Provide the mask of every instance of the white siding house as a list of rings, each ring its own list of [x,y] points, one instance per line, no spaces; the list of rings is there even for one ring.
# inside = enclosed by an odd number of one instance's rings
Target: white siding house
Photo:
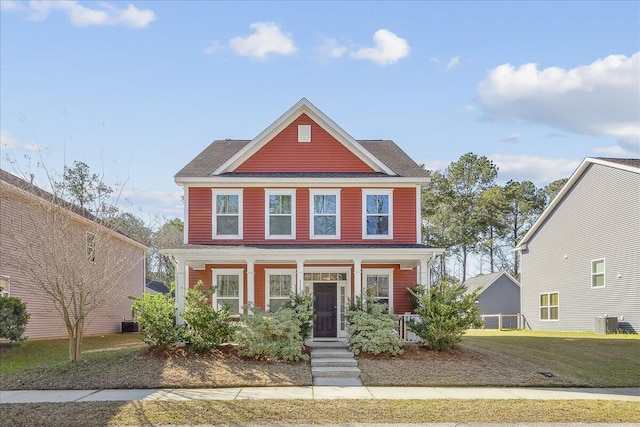
[[[596,317],[607,316],[619,318],[619,328],[640,333],[640,159],[586,158],[574,173],[565,186],[518,245],[522,261],[521,290],[521,304],[526,326],[532,329],[590,331],[595,329]]]

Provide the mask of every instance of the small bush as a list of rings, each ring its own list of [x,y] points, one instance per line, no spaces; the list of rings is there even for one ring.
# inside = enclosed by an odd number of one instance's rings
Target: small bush
[[[237,331],[236,336],[238,355],[271,361],[290,361],[305,360],[309,357],[303,353],[304,347],[304,340],[301,334],[301,322],[298,315],[294,309],[283,307],[275,313],[268,313],[254,306],[253,315],[243,316],[244,326]]]
[[[313,297],[309,295],[293,295],[284,303],[283,308],[293,309],[300,323],[300,329],[301,337],[303,342],[311,336],[313,326],[312,322],[314,318],[313,307]]]
[[[416,299],[418,306],[414,312],[422,317],[422,322],[409,321],[408,326],[415,334],[419,336],[424,344],[437,351],[447,350],[462,340],[462,336],[469,327],[478,327],[482,325],[476,302],[477,292],[465,295],[465,288],[460,285],[444,283],[439,287],[435,285],[427,289],[420,285],[413,289],[408,289]]]
[[[23,303],[21,299],[14,297],[0,297],[0,338],[8,339],[11,342],[21,342],[27,339],[24,336],[25,329],[30,317],[25,303]]]
[[[350,348],[356,355],[362,352],[375,354],[386,353],[393,355],[397,355],[402,352],[402,347],[403,343],[397,331],[397,327],[398,321],[395,315],[387,313],[388,307],[383,304],[376,303],[371,300],[364,306],[361,302],[351,306],[347,314],[347,319],[349,323],[347,334],[347,341]]]
[[[235,327],[233,325],[229,311],[225,308],[221,310],[215,310],[210,302],[210,297],[214,291],[213,289],[202,291],[203,282],[199,281],[196,286],[187,292],[185,300],[185,311],[181,314],[188,326],[184,331],[184,340],[190,350],[197,352],[208,350],[216,347],[231,340],[233,336]]]
[[[176,325],[176,320],[174,304],[174,298],[169,294],[159,294],[151,295],[146,293],[141,297],[129,297],[135,301],[132,307],[136,315],[136,319],[141,329],[141,338],[143,342],[153,347],[166,348],[174,345],[181,340],[182,332],[182,328]]]

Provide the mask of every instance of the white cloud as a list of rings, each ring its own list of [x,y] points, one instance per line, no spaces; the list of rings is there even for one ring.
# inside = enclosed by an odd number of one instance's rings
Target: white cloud
[[[223,51],[225,47],[216,40],[212,40],[209,45],[208,47],[203,50],[203,53],[208,54],[212,54]]]
[[[555,66],[539,70],[537,64],[529,63],[516,68],[510,64],[503,64],[490,71],[487,76],[479,85],[478,99],[487,118],[495,120],[517,120],[550,126],[563,131],[585,135],[613,137],[623,150],[634,152],[640,151],[640,51],[629,57],[622,55],[612,55],[588,65],[566,70]]]
[[[13,0],[0,0],[0,10],[11,11],[25,10],[25,7],[21,2]]]
[[[502,142],[513,143],[519,142],[522,138],[522,137],[519,133],[513,132],[507,137],[502,140]]]
[[[431,57],[430,60],[431,62],[436,63],[440,63],[441,61],[441,59],[437,57]]]
[[[337,59],[343,56],[347,51],[347,47],[338,45],[337,40],[321,35],[320,36],[322,43],[316,47],[316,51],[321,61],[325,62],[333,59]]]
[[[238,36],[229,40],[229,47],[237,53],[244,56],[248,56],[258,60],[266,59],[270,54],[289,55],[293,54],[298,51],[291,36],[292,35],[283,33],[275,23],[269,22],[257,22],[249,25],[255,32],[248,36],[244,37]]]
[[[600,155],[610,157],[614,157],[631,156],[635,154],[631,152],[628,152],[620,146],[616,145],[616,146],[597,148],[596,147],[594,151]]]
[[[471,112],[475,111],[476,109],[477,108],[473,105],[468,104],[463,106],[464,111]]]
[[[446,69],[449,70],[459,65],[461,58],[461,56],[455,56],[450,59],[447,65]]]
[[[28,4],[31,11],[31,19],[38,21],[42,21],[46,19],[51,11],[58,10],[66,12],[68,15],[72,25],[81,27],[92,26],[121,26],[136,29],[148,27],[152,22],[156,20],[156,15],[152,10],[148,9],[141,10],[130,4],[125,8],[120,8],[108,3],[98,3],[98,8],[85,7],[75,0],[33,0]]]
[[[582,160],[558,158],[548,158],[530,155],[514,155],[495,154],[488,156],[499,169],[499,173],[498,177],[501,182],[506,182],[510,180],[519,181],[527,180],[531,181],[538,186],[542,186],[561,178],[568,178],[580,164]]]
[[[385,29],[380,29],[374,33],[373,39],[376,46],[369,48],[363,48],[351,53],[351,58],[369,60],[381,66],[393,64],[399,60],[409,55],[410,48],[406,40]]]
[[[12,135],[5,129],[0,129],[0,148],[4,150],[14,150],[37,151],[41,151],[43,148],[37,144],[33,143],[24,143],[17,138]]]

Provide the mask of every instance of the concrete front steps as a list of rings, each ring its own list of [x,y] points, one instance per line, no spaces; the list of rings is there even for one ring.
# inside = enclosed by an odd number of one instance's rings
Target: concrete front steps
[[[363,385],[360,379],[360,370],[352,352],[350,352],[344,342],[334,341],[325,342],[319,341],[308,341],[307,346],[312,348],[311,355],[311,365],[313,381],[313,386],[361,386]]]

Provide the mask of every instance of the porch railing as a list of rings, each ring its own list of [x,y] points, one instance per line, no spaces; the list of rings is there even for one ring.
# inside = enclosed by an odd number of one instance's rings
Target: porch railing
[[[413,332],[409,329],[408,324],[409,320],[420,322],[422,318],[416,314],[406,313],[404,314],[398,315],[399,321],[399,327],[398,329],[400,337],[405,343],[416,343],[420,341],[420,338]]]
[[[515,325],[516,329],[524,329],[524,319],[522,313],[510,314],[504,314],[501,313],[497,314],[485,314],[481,316],[483,323],[482,329],[486,328],[486,319],[498,318],[498,322],[497,329],[501,331],[501,330],[505,329],[505,325],[504,318],[515,318]],[[507,329],[513,329],[513,321],[508,323]],[[486,329],[492,329],[491,327]]]

